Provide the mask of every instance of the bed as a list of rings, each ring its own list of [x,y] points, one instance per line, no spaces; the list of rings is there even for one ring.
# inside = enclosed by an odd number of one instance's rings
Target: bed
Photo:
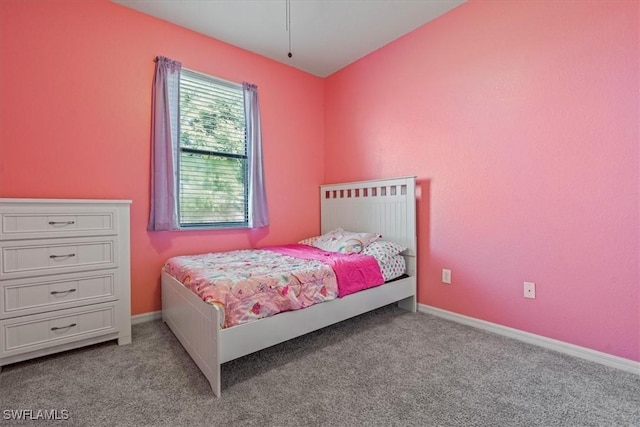
[[[412,312],[416,311],[417,244],[416,239],[415,176],[386,179],[324,185],[320,187],[321,229],[322,234],[338,228],[381,234],[384,239],[401,245],[407,248],[402,254],[406,262],[406,275],[398,279],[364,290],[297,310],[283,312],[276,315],[224,328],[224,311],[214,304],[209,304],[165,271],[161,274],[162,297],[162,318],[200,369],[209,382],[214,394],[219,397],[221,393],[221,364],[395,302],[402,308]]]

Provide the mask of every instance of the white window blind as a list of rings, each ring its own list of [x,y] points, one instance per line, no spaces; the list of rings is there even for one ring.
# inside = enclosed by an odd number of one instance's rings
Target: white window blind
[[[242,86],[216,79],[210,76],[183,69],[180,78],[180,111],[179,208],[180,226],[185,227],[219,226],[223,227],[246,226],[248,222],[247,150],[243,92]]]

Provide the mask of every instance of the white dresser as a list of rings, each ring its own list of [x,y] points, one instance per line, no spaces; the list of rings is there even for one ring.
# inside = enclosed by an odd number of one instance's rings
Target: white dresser
[[[112,200],[11,199],[0,199],[0,366],[44,355],[109,340],[117,339],[120,345],[131,343],[130,286],[130,244],[129,217],[130,201]]]

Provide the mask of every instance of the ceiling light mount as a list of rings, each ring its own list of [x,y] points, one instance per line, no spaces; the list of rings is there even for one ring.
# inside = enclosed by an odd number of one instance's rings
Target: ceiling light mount
[[[288,46],[289,48],[287,56],[291,59],[293,55],[291,51],[291,5],[290,0],[285,0],[286,6],[286,30],[288,34]]]

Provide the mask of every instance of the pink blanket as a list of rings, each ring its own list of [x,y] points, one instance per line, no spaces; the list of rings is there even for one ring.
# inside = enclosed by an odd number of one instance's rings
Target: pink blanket
[[[311,246],[300,244],[291,244],[279,246],[261,248],[263,249],[290,256],[302,259],[319,261],[331,267],[335,273],[337,278],[339,297],[341,297],[366,289],[383,284],[384,280],[379,266],[375,258],[366,255],[354,254],[343,254],[335,252],[328,252]]]

